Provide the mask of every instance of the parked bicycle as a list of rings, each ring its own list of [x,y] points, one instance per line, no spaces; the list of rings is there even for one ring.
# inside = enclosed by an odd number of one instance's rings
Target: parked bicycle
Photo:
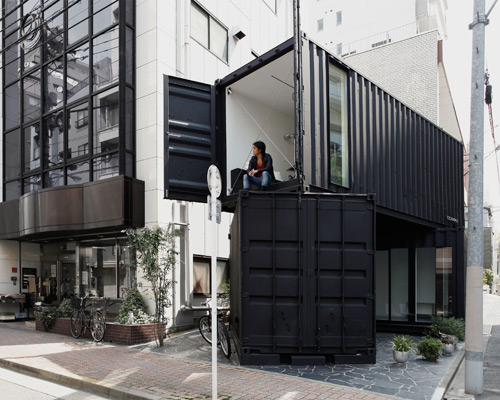
[[[88,317],[85,309],[87,308],[86,301],[89,297],[89,295],[82,297],[74,297],[74,304],[75,308],[70,319],[70,330],[73,337],[78,338],[85,332],[87,328],[89,329],[94,340],[94,341],[99,342],[103,339],[105,332],[106,324],[105,319],[106,299],[94,297],[90,298],[91,302],[91,307]]]
[[[218,310],[217,315],[217,343],[221,348],[224,354],[228,358],[230,358],[231,352],[230,338],[228,330],[224,322],[224,318],[225,318],[228,311]],[[198,324],[199,330],[204,340],[211,344],[212,342],[212,330],[211,311],[209,308],[208,314],[201,317]],[[205,302],[201,304],[204,306],[210,307],[210,298]]]

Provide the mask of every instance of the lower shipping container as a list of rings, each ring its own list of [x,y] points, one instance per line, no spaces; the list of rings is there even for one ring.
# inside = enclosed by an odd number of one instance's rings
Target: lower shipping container
[[[231,276],[231,324],[237,352],[242,365],[291,363],[295,364],[348,363],[375,363],[374,255],[375,251],[375,208],[374,197],[370,195],[344,195],[256,192],[240,191],[231,230],[230,272]]]

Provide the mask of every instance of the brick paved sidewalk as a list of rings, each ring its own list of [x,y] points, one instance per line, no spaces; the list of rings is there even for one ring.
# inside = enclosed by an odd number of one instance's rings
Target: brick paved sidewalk
[[[0,323],[0,365],[20,371],[28,372],[79,389],[123,399],[209,399],[211,395],[211,364],[202,361],[184,360],[164,355],[141,351],[131,348],[87,341],[54,334],[32,331]],[[355,399],[374,400],[395,398],[326,383],[310,381],[303,379],[225,365],[218,367],[218,390],[220,399],[247,399],[251,400],[268,399]]]

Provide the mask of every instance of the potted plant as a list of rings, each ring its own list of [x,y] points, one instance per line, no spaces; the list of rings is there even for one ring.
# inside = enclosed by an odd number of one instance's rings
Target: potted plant
[[[427,336],[421,342],[417,344],[417,355],[422,355],[426,360],[431,361],[435,361],[441,357],[443,349],[443,344],[440,339],[438,339]]]
[[[441,341],[443,344],[443,348],[444,354],[452,354],[455,348],[455,341],[452,336],[447,335],[443,335],[441,339]]]
[[[409,358],[410,352],[414,349],[414,344],[411,337],[408,335],[399,335],[394,337],[392,343],[393,356],[394,360],[398,363],[405,363]]]

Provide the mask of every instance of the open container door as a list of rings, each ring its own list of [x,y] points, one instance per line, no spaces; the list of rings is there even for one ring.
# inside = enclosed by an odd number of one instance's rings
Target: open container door
[[[216,164],[216,112],[215,87],[210,85],[169,76],[164,76],[165,115],[164,166],[164,178],[165,198],[202,202],[206,202],[206,198],[209,193],[207,183],[207,170],[211,164]]]

